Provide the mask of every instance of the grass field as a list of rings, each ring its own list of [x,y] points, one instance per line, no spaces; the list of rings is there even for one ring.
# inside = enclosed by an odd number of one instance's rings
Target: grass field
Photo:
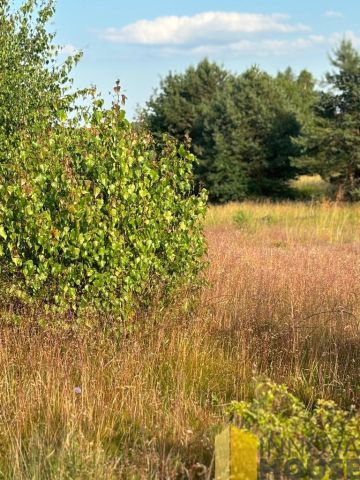
[[[311,407],[318,397],[331,398],[343,406],[360,405],[360,206],[353,205],[289,203],[281,204],[245,203],[210,208],[206,221],[209,266],[206,274],[207,282],[196,305],[179,300],[170,307],[139,316],[137,323],[142,326],[129,335],[111,338],[101,332],[44,331],[35,327],[36,319],[26,317],[19,327],[3,327],[0,335],[0,478],[18,480],[37,479],[210,479],[214,437],[226,420],[225,407],[232,400],[251,397],[256,380],[266,377],[285,384]],[[3,311],[2,315],[7,322],[13,313]]]

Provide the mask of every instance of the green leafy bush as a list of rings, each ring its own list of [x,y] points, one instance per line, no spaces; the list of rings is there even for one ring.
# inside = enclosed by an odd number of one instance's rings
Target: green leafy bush
[[[94,107],[81,118],[67,121],[65,111],[58,112],[59,121],[52,126],[39,126],[36,136],[23,133],[18,151],[0,165],[0,256],[2,278],[9,278],[9,294],[26,302],[40,300],[48,307],[74,311],[87,307],[93,307],[102,311],[115,311],[125,316],[138,305],[149,302],[154,294],[193,281],[203,265],[204,242],[200,220],[205,210],[205,192],[195,197],[192,186],[192,166],[195,159],[185,148],[165,139],[160,149],[149,134],[137,131],[125,118],[119,107],[105,111],[100,100],[94,100]]]
[[[262,473],[268,473],[270,469],[278,476],[301,478],[350,478],[355,468],[360,474],[360,463],[356,463],[360,457],[360,416],[354,411],[345,411],[341,409],[332,401],[319,400],[313,409],[308,409],[300,400],[290,393],[285,386],[276,385],[268,382],[260,384],[256,391],[255,398],[250,402],[233,402],[230,408],[231,414],[236,416],[241,427],[254,433],[260,438],[261,448],[261,459]]]

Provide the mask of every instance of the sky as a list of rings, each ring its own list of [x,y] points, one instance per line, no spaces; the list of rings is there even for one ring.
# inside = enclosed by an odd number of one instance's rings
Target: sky
[[[349,37],[360,50],[360,0],[221,0],[127,0],[57,0],[57,11],[51,28],[57,32],[57,42],[64,46],[63,55],[80,50],[85,54],[73,73],[76,87],[95,85],[103,95],[108,97],[117,79],[121,81],[123,91],[128,98],[126,106],[128,117],[132,118],[138,106],[144,106],[152,93],[169,71],[182,72],[191,64],[196,64],[205,57],[217,62],[233,72],[241,72],[255,64],[273,74],[290,66],[297,72],[306,67],[320,79],[329,68],[328,54],[344,36]]]

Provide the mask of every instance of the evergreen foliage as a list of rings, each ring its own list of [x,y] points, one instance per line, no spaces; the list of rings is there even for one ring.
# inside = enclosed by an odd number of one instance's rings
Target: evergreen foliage
[[[326,90],[322,92],[316,107],[316,119],[315,124],[306,129],[306,134],[303,143],[308,158],[303,162],[313,171],[321,174],[323,178],[333,184],[337,192],[337,199],[360,200],[360,56],[349,40],[343,40],[330,59],[334,69],[326,75]]]
[[[308,72],[304,71],[297,77],[289,70],[275,78],[254,67],[239,75],[234,75],[206,59],[195,68],[191,67],[182,74],[169,74],[161,83],[160,91],[155,93],[150,100],[144,113],[147,125],[157,136],[167,131],[181,142],[187,134],[192,142],[192,149],[199,159],[199,165],[195,172],[199,183],[207,187],[211,201],[219,203],[234,200],[241,200],[247,196],[283,197],[291,194],[289,183],[300,171],[293,161],[300,153],[299,146],[292,140],[301,133],[302,120],[310,111],[314,97],[314,80]]]

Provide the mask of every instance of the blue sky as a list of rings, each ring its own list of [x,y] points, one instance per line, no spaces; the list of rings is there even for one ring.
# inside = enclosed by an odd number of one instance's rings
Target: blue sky
[[[57,11],[53,24],[58,34],[58,43],[64,44],[66,53],[78,49],[84,51],[84,57],[74,72],[75,84],[79,87],[95,84],[104,95],[108,94],[118,77],[128,98],[127,109],[129,118],[134,114],[137,104],[144,105],[161,78],[169,71],[182,71],[190,64],[195,64],[205,56],[224,65],[228,69],[239,72],[254,64],[274,73],[291,65],[296,71],[307,68],[319,78],[329,67],[327,54],[345,34],[360,48],[360,0],[221,0],[127,0],[58,0]]]

